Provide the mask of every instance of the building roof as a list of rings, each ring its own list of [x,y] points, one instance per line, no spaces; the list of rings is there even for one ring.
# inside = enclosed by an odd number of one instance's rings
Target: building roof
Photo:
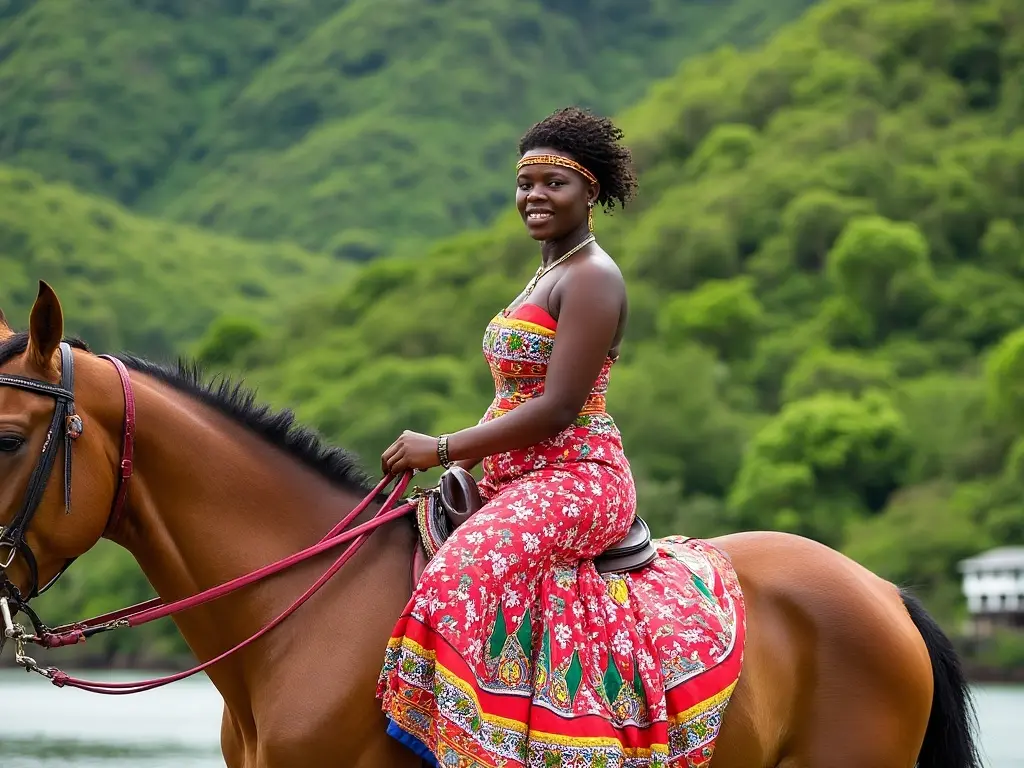
[[[961,561],[958,565],[960,571],[970,571],[1000,569],[1024,568],[1024,546],[1009,546],[995,548]]]

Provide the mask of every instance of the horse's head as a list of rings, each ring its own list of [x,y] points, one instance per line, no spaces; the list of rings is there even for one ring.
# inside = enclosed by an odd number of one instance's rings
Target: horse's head
[[[28,333],[14,333],[0,312],[0,597],[7,597],[13,606],[21,609],[103,536],[120,474],[118,466],[124,405],[113,366],[62,340],[64,323],[60,302],[51,287],[43,282],[31,312]]]

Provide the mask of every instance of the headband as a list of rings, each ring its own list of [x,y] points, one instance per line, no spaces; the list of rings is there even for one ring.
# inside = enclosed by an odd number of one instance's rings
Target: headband
[[[521,159],[516,166],[518,172],[522,167],[530,165],[545,164],[562,166],[576,171],[582,175],[589,181],[596,185],[600,185],[595,175],[578,163],[568,158],[558,155],[536,155]]]

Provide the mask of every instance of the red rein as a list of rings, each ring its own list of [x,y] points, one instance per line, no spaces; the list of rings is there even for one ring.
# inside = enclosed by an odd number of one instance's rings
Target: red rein
[[[32,640],[37,644],[50,648],[77,644],[92,635],[109,630],[137,626],[202,605],[275,574],[349,541],[353,544],[329,567],[325,573],[281,614],[254,635],[216,657],[189,670],[168,676],[145,681],[123,682],[88,681],[72,677],[56,668],[39,670],[58,687],[72,687],[96,693],[120,695],[150,690],[191,676],[206,669],[248,646],[285,620],[323,586],[357,551],[373,531],[385,524],[409,513],[409,504],[394,506],[407,487],[412,475],[406,472],[399,480],[381,508],[372,519],[348,531],[344,529],[363,512],[377,495],[394,480],[388,476],[317,544],[259,569],[187,598],[166,605],[160,598],[78,623],[59,627]]]

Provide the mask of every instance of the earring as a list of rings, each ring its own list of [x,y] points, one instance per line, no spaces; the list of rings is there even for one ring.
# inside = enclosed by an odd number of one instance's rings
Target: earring
[[[590,201],[588,204],[588,229],[592,232],[594,228],[593,214],[594,202]]]

